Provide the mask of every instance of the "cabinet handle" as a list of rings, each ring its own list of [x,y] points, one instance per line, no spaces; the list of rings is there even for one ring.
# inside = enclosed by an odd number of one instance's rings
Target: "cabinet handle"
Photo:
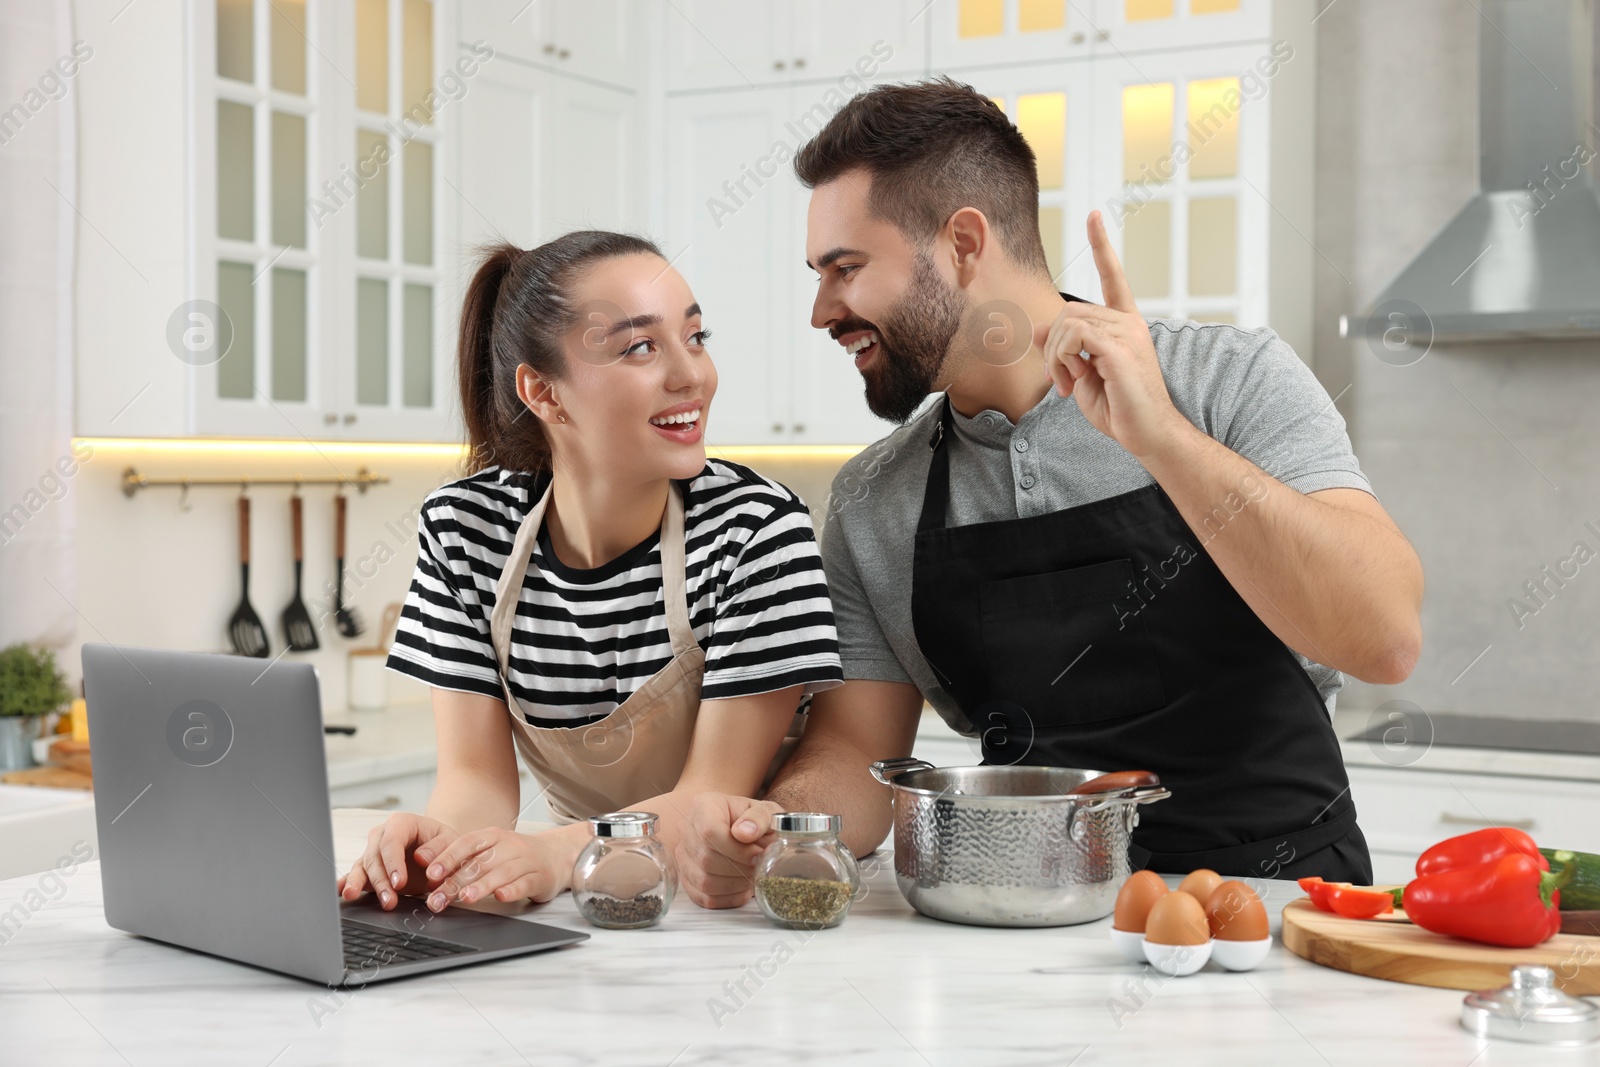
[[[352,424],[356,421],[357,417],[356,413],[346,413],[343,417],[343,423],[347,425]]]
[[[337,414],[329,412],[324,414],[323,419],[325,425],[332,425],[336,423],[338,418]]]
[[[1465,816],[1444,811],[1439,818],[1439,822],[1449,825],[1478,826],[1486,827],[1501,826],[1527,831],[1531,831],[1536,825],[1535,819],[1529,818],[1510,820],[1497,820],[1475,815]]]
[[[797,433],[803,433],[805,430],[805,425],[802,423],[797,423],[793,425],[793,432]]]
[[[555,53],[557,49],[555,44],[551,43],[546,43],[542,48],[543,53],[549,55]]]
[[[782,433],[784,430],[784,425],[780,422],[775,422],[773,425],[773,433]]]
[[[377,801],[365,803],[338,805],[342,807],[350,807],[376,809],[390,809],[398,807],[402,800],[398,795],[388,795]]]
[[[806,65],[806,61],[804,57],[797,57],[793,60],[793,64],[796,69],[803,69]]]
[[[785,63],[781,60],[774,60],[774,70],[781,71],[785,69]]]
[[[1082,44],[1085,40],[1085,34],[1081,32],[1076,32],[1071,35],[1071,42],[1074,44]]]
[[[565,60],[570,57],[570,50],[561,47],[558,52],[558,58]]]
[[[1109,31],[1105,30],[1101,30],[1097,32],[1097,39],[1101,41],[1109,41]]]

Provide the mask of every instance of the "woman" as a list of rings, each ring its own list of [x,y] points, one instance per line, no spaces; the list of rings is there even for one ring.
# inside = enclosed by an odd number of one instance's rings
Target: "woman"
[[[490,248],[465,294],[457,362],[472,474],[431,493],[422,507],[417,566],[388,666],[432,685],[440,765],[426,814],[397,813],[371,833],[365,853],[338,884],[346,900],[370,890],[391,910],[400,894],[423,895],[434,912],[457,900],[547,900],[569,886],[573,863],[589,836],[586,816],[625,808],[654,811],[667,846],[677,852],[696,793],[750,796],[761,788],[803,698],[842,681],[834,622],[808,510],[792,492],[744,467],[706,456],[703,439],[717,382],[698,305],[684,280],[647,239],[580,230],[528,251],[505,245]],[[552,815],[565,826],[528,836],[514,831],[520,803],[518,753],[540,780]],[[704,906],[738,906],[751,895],[747,881],[685,878],[691,897]]]

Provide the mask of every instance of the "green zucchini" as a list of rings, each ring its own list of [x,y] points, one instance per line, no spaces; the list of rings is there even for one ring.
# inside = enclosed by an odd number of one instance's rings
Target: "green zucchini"
[[[1560,889],[1560,909],[1564,911],[1600,910],[1600,855],[1566,850],[1540,849],[1541,853],[1550,861],[1552,870],[1559,870],[1562,864],[1571,864],[1574,868],[1572,880]]]

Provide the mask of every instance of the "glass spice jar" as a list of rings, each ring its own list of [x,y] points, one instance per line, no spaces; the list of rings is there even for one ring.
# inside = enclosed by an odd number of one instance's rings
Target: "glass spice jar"
[[[676,873],[664,844],[656,835],[658,815],[647,812],[615,812],[588,819],[594,835],[576,860],[572,880],[572,893],[579,912],[594,926],[610,929],[635,929],[654,925],[666,914],[676,890]]]
[[[766,848],[756,867],[755,896],[763,913],[777,925],[793,929],[815,930],[837,926],[843,921],[861,884],[856,858],[837,838],[842,825],[841,816],[812,812],[777,813],[772,821],[777,838]]]

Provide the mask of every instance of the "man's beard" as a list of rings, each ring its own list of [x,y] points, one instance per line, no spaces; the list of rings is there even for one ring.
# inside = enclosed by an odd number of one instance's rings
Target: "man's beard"
[[[863,372],[867,405],[875,415],[898,424],[906,423],[929,394],[933,392],[965,310],[965,300],[943,280],[931,258],[919,251],[906,295],[885,319],[879,332],[878,355]]]

